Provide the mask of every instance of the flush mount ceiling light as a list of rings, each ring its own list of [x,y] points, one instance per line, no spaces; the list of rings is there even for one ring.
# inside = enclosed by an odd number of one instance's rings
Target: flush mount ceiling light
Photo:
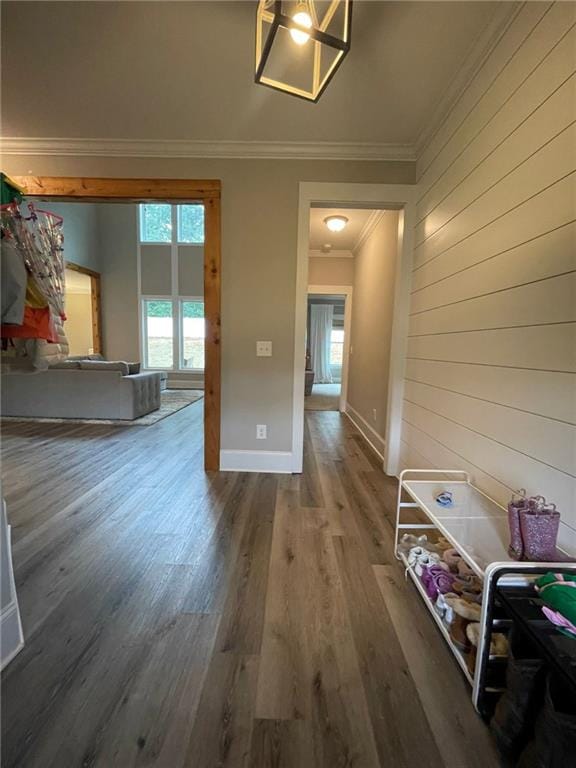
[[[339,232],[343,230],[346,226],[348,222],[348,218],[342,215],[333,215],[325,218],[324,222],[328,229],[333,232]]]
[[[256,82],[310,101],[317,102],[350,49],[352,0],[259,0],[257,14],[256,37]]]

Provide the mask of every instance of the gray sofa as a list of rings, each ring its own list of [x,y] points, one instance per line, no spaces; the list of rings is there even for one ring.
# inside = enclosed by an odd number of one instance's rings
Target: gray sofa
[[[1,415],[42,418],[114,419],[132,420],[158,409],[160,405],[160,373],[139,373],[126,376],[122,370],[102,369],[52,368],[38,373],[9,373],[1,377]]]

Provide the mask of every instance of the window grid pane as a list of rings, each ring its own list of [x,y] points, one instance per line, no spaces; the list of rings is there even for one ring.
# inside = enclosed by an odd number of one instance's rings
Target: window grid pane
[[[174,364],[173,349],[173,330],[174,326],[173,315],[173,305],[171,301],[153,300],[145,300],[144,304],[146,357],[146,368],[172,369]]]
[[[192,244],[204,244],[204,204],[189,204],[187,205],[179,205],[177,209],[178,213],[178,242]]]
[[[181,301],[181,320],[182,326],[181,335],[182,343],[180,367],[183,369],[204,370],[205,363],[204,358],[204,340],[205,336],[204,301]]]
[[[343,353],[344,331],[341,329],[332,329],[331,334],[330,357],[330,364],[336,366],[341,366],[343,362]]]
[[[141,242],[166,243],[171,243],[172,237],[172,213],[170,204],[140,204],[140,238]]]

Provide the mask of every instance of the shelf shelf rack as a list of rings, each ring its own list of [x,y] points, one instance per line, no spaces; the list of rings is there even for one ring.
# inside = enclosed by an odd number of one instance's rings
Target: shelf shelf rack
[[[556,562],[518,562],[511,559],[507,551],[509,534],[507,510],[472,484],[467,471],[450,469],[404,469],[400,475],[397,504],[394,548],[396,557],[403,562],[413,582],[472,688],[472,702],[479,713],[485,714],[485,694],[495,690],[486,685],[490,643],[494,622],[494,606],[496,585],[526,586],[539,574],[552,570],[576,572],[576,565],[567,565],[566,561]],[[445,537],[458,552],[483,583],[483,589],[479,639],[474,674],[470,675],[464,654],[453,644],[448,629],[430,601],[418,576],[409,568],[406,557],[398,548],[400,536],[403,532],[434,530]],[[444,491],[452,492],[453,504],[449,507],[443,507],[436,502],[436,497]],[[402,519],[412,509],[419,509],[429,522]],[[402,501],[403,491],[411,498],[410,502]],[[573,554],[561,552],[568,557]]]

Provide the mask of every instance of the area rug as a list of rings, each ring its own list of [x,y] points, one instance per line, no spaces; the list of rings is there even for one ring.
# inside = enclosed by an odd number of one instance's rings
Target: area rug
[[[168,389],[161,392],[161,404],[159,409],[134,420],[90,419],[39,418],[23,417],[2,417],[2,421],[13,421],[43,423],[108,425],[119,426],[149,426],[179,411],[204,397],[204,392],[200,390],[174,389]]]
[[[314,384],[311,395],[305,397],[305,409],[315,411],[339,411],[340,387],[340,383],[334,384]]]

